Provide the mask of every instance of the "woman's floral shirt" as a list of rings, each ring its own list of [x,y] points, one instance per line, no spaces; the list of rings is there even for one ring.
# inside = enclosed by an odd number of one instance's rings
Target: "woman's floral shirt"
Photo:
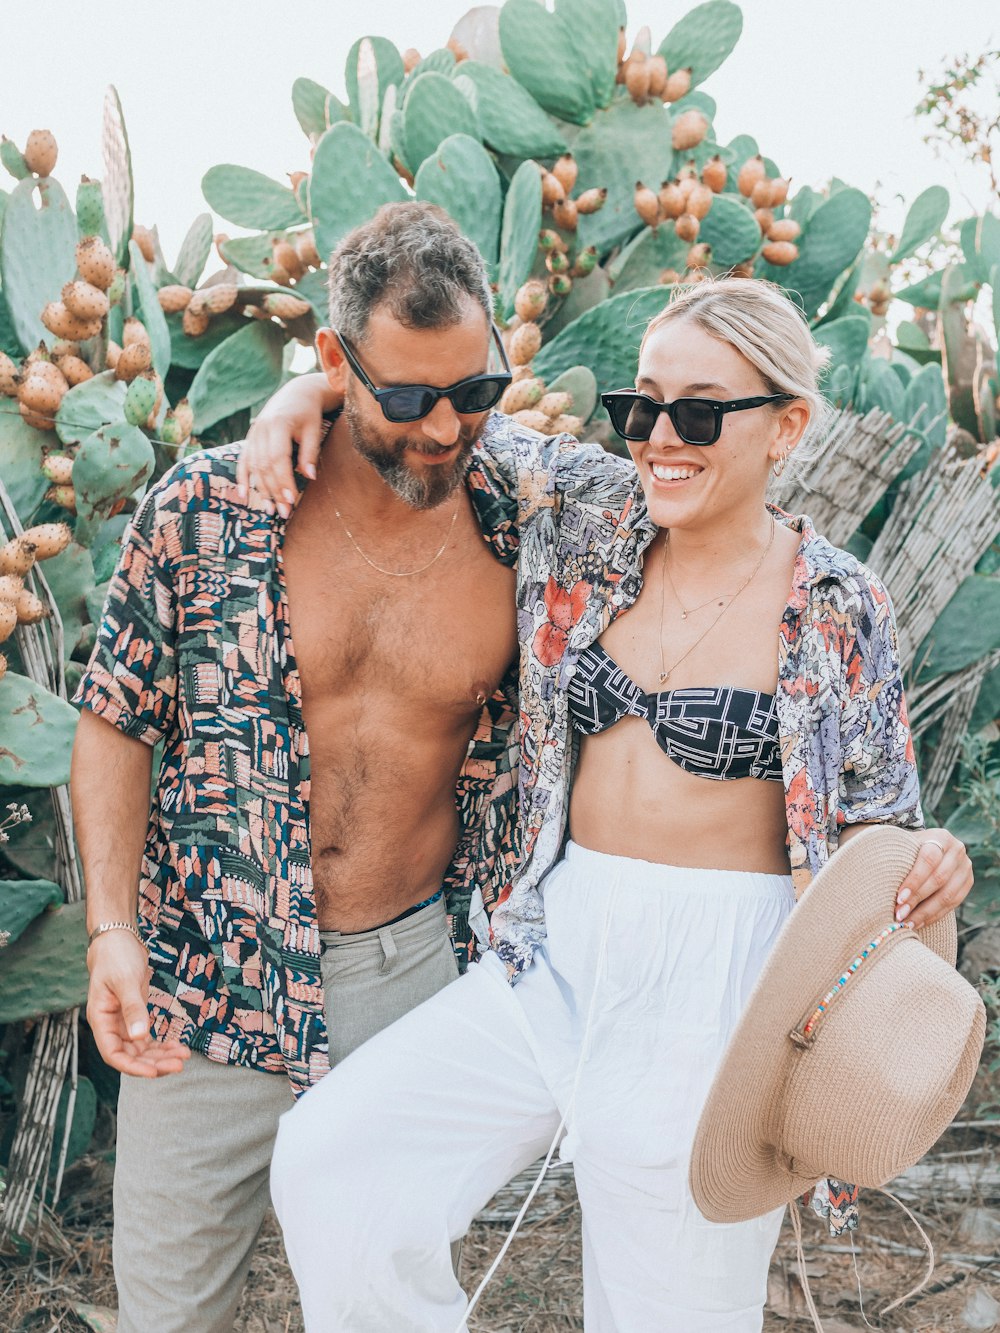
[[[640,593],[642,554],[657,531],[648,517],[634,468],[612,455],[581,454],[573,441],[551,440],[533,485],[522,494],[517,589],[518,630],[522,651],[520,671],[520,785],[521,863],[491,914],[490,941],[516,982],[545,932],[540,880],[559,856],[566,834],[569,790],[578,746],[568,715],[568,684],[580,655]],[[894,621],[888,595],[879,580],[854,557],[818,536],[809,521],[774,510],[777,519],[802,534],[790,593],[776,645],[778,668],[777,704],[792,878],[798,896],[836,849],[840,830],[849,823],[889,823],[909,828],[922,827],[918,780],[904,697]],[[836,1233],[857,1224],[856,1188],[832,1180],[821,1202]],[[477,932],[486,928],[482,917],[472,920]]]

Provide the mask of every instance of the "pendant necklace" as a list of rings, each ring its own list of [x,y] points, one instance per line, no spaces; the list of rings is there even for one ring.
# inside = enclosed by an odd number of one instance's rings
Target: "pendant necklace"
[[[376,563],[364,552],[355,539],[338,507],[333,503],[334,511],[354,549],[369,566],[381,574],[392,577],[410,577],[424,572],[435,564],[444,553],[451,539],[461,505],[461,499],[457,504],[443,542],[433,557],[423,565],[411,570],[389,570]],[[332,503],[333,497],[328,484],[324,480],[324,486]]]
[[[718,602],[722,608],[715,618],[683,655],[668,668],[666,668],[663,643],[665,606],[665,588],[668,581],[682,611],[682,619],[687,619],[688,615],[716,600],[718,594],[696,606],[685,610],[670,576],[666,559],[669,536],[668,532],[663,543],[659,637],[660,669],[659,680],[662,685],[679,665],[686,660],[702,641],[711,632],[758,573],[767,557],[774,540],[776,524],[772,514],[769,538],[761,556],[749,575],[726,603]]]

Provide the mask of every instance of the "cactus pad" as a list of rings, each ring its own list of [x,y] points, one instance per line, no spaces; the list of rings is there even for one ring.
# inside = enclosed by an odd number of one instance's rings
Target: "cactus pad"
[[[509,75],[482,63],[469,60],[456,65],[453,80],[476,110],[482,139],[498,152],[524,158],[539,158],[555,156],[565,151],[566,143],[556,126],[525,88]]]
[[[531,273],[538,247],[538,236],[542,220],[542,191],[540,174],[535,163],[529,160],[522,163],[513,176],[505,201],[501,234],[499,283],[499,303],[503,318],[509,318],[514,309],[514,301],[517,291]]]
[[[76,271],[75,249],[77,238],[75,218],[63,189],[54,178],[30,179],[18,183],[7,200],[0,242],[0,279],[13,326],[22,348],[28,351],[44,338],[52,339],[39,317],[46,302],[58,300],[63,285],[74,278]]]
[[[490,156],[477,140],[462,133],[444,139],[433,155],[425,160],[417,173],[415,187],[418,198],[438,205],[445,209],[461,229],[463,234],[477,245],[490,273],[491,279],[495,277],[498,262],[502,205],[500,179]]]
[[[370,218],[383,203],[402,201],[409,197],[397,174],[376,146],[357,126],[344,122],[332,127],[320,140],[314,156],[310,195],[310,203],[317,246],[321,255],[329,255],[347,233]]]
[[[284,337],[280,328],[274,322],[254,321],[225,340],[206,357],[196,375],[187,395],[195,415],[194,432],[199,433],[234,413],[259,403],[276,391],[282,379]]]
[[[267,176],[250,168],[229,164],[224,164],[209,168],[202,180],[202,191],[209,206],[227,220],[239,226],[258,229],[282,229],[303,224],[306,219],[292,190]]]
[[[58,786],[68,782],[72,741],[78,716],[73,706],[26,677],[9,671],[0,683],[0,711],[3,717],[3,742],[0,748],[0,784],[34,787]],[[6,957],[1,972],[5,972],[9,961]]]
[[[666,60],[670,71],[689,67],[692,72],[692,87],[697,86],[719,68],[732,52],[741,35],[743,20],[740,8],[729,0],[709,0],[690,11],[675,25],[659,47],[659,52]]]
[[[432,155],[444,139],[458,134],[480,139],[478,117],[467,99],[449,78],[441,73],[430,71],[419,76],[411,84],[403,102],[403,137],[406,149],[406,160],[411,170],[415,172],[425,160]]]

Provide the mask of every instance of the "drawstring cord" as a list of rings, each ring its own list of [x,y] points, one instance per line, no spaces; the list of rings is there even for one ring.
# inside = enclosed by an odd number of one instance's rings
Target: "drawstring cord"
[[[599,980],[606,976],[607,946],[614,906],[618,891],[617,884],[612,891],[607,905],[595,972],[595,980],[591,996],[578,1062],[570,1095],[567,1104],[538,1174],[515,1219],[498,1253],[468,1303],[454,1333],[466,1333],[467,1321],[501,1264],[543,1181],[574,1106],[584,1064],[589,1056]]]
[[[887,1305],[879,1312],[881,1317],[903,1304],[923,1290],[932,1276],[935,1262],[933,1245],[928,1235],[915,1216],[899,1198],[886,1189],[877,1191],[886,1196],[904,1212],[913,1224],[927,1248],[928,1262],[926,1273],[916,1286]],[[798,1199],[793,1199],[790,1205],[791,1220],[796,1242],[796,1256],[799,1279],[810,1315],[817,1333],[823,1333],[823,1327],[811,1293],[806,1269],[798,1204]],[[852,1257],[858,1289],[860,1311],[866,1327],[874,1329],[867,1317],[864,1306],[861,1279],[857,1263],[857,1252],[852,1231],[850,1239]]]

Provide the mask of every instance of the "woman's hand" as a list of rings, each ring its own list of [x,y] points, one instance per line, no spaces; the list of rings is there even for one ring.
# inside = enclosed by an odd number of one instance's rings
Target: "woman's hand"
[[[897,895],[896,920],[907,920],[918,929],[940,919],[958,907],[967,896],[973,884],[973,869],[964,844],[945,829],[934,828],[919,831],[914,834],[921,844],[917,859]]]
[[[273,502],[283,517],[288,517],[298,498],[292,467],[293,443],[298,443],[297,471],[314,480],[321,445],[325,431],[324,412],[334,410],[342,405],[342,399],[322,372],[300,375],[281,388],[268,402],[253,422],[238,461],[237,478],[241,500],[246,503],[251,488]]]

